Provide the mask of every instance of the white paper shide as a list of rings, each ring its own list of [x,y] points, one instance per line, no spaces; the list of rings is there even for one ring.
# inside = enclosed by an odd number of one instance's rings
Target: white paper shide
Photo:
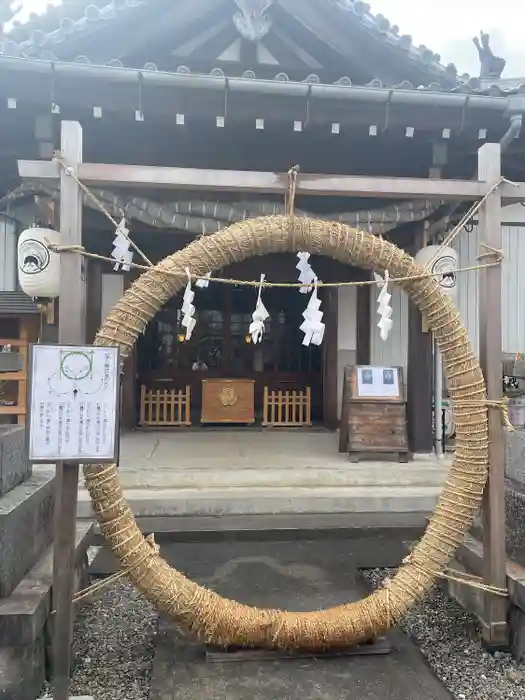
[[[115,458],[118,414],[119,380],[120,373],[117,347],[35,345],[32,349],[29,436],[29,461],[59,461],[68,460],[84,462],[108,461]]]

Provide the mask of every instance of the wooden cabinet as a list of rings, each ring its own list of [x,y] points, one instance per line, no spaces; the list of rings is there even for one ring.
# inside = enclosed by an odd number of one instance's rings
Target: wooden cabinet
[[[202,402],[201,423],[233,423],[250,424],[255,422],[254,397],[254,380],[238,379],[226,379],[218,378],[202,380]]]
[[[339,452],[348,454],[351,462],[358,462],[361,454],[397,454],[398,460],[405,463],[409,459],[407,434],[406,405],[404,398],[402,368],[374,368],[351,366],[345,368],[339,442]],[[387,373],[390,381],[385,383],[390,386],[392,378],[397,373],[398,388],[397,396],[375,397],[359,396],[357,369],[372,370]]]
[[[406,406],[405,402],[389,403],[381,401],[370,401],[366,402],[349,399],[348,404],[348,453],[352,461],[357,461],[360,453],[397,453],[400,461],[408,461],[408,456],[406,421]]]

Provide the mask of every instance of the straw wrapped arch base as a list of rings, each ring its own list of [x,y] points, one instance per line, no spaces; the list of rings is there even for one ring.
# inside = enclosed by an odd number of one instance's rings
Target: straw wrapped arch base
[[[85,477],[102,530],[111,548],[134,583],[157,608],[203,640],[221,646],[234,645],[276,648],[300,648],[317,649],[346,646],[368,640],[395,624],[414,603],[422,597],[446,566],[469,528],[480,505],[488,467],[488,429],[484,379],[469,343],[467,333],[453,304],[443,293],[435,279],[429,277],[400,283],[423,313],[436,336],[443,358],[452,398],[456,401],[456,449],[455,458],[434,514],[423,537],[390,584],[359,601],[327,610],[300,613],[250,607],[224,598],[190,580],[167,564],[141,533],[123,496],[115,466],[92,465],[85,468]],[[253,256],[271,253],[306,251],[379,272],[389,271],[391,277],[399,278],[420,275],[424,272],[411,257],[387,241],[338,223],[277,216],[244,221],[207,237],[202,237],[164,260],[141,276],[127,291],[105,321],[94,342],[98,345],[119,345],[124,358],[128,355],[139,335],[156,313],[186,282],[185,267],[198,277]]]

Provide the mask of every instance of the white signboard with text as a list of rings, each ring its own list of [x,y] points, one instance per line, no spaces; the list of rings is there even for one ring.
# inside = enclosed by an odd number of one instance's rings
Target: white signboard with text
[[[31,347],[29,369],[28,424],[27,429],[28,458],[30,462],[72,461],[82,463],[117,462],[118,446],[119,398],[119,381],[120,375],[118,347],[69,346],[35,344]]]
[[[357,389],[359,398],[396,398],[400,396],[399,375],[397,367],[357,366]]]

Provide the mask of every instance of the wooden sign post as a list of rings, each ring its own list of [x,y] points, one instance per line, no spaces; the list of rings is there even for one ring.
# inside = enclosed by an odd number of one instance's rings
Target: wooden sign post
[[[53,578],[54,635],[53,658],[55,700],[69,700],[74,612],[73,608],[76,522],[77,510],[79,465],[91,462],[115,462],[118,454],[119,358],[118,348],[84,346],[86,329],[85,286],[84,264],[81,256],[65,255],[61,257],[59,311],[59,345],[35,345],[30,348],[30,366],[28,386],[28,415],[26,435],[27,457],[30,462],[56,463]],[[62,155],[72,170],[61,174],[60,232],[62,244],[79,246],[82,242],[82,199],[80,187],[71,173],[75,173],[82,158],[82,134],[80,125],[75,122],[63,122],[61,135]]]

